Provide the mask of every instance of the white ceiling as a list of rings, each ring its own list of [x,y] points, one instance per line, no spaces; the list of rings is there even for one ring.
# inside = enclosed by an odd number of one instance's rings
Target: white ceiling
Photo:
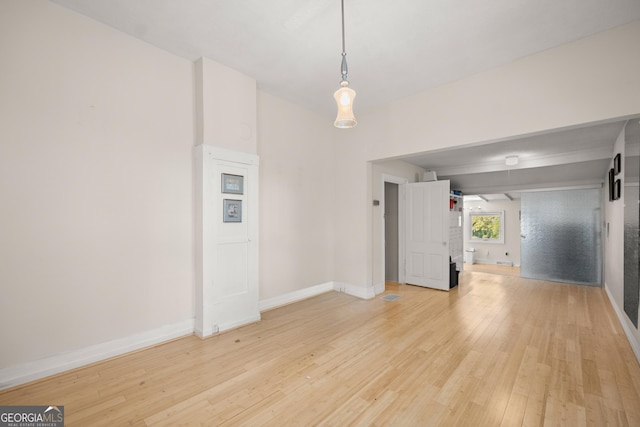
[[[640,19],[640,1],[636,0],[394,0],[345,0],[346,47],[351,87],[358,92],[354,110],[357,114],[427,89],[514,61],[520,58]],[[335,109],[332,94],[339,86],[341,41],[340,0],[49,0],[189,60],[195,60],[203,56],[222,63],[256,79],[258,88],[317,112],[333,120]],[[422,154],[405,160],[436,171],[466,193],[499,192],[506,188],[516,191],[536,183],[540,186],[603,180],[615,140],[625,122],[617,122],[448,151]],[[504,166],[504,157],[511,154],[520,156],[520,165],[509,169]],[[636,124],[631,130],[639,135]]]
[[[635,20],[640,18],[640,0],[393,0],[345,0],[346,47],[351,85],[358,93],[355,108],[356,113],[370,110],[396,99],[513,61]],[[50,0],[189,60],[208,57],[255,78],[259,88],[330,117],[336,115],[332,93],[338,88],[340,79],[341,39],[340,0]]]

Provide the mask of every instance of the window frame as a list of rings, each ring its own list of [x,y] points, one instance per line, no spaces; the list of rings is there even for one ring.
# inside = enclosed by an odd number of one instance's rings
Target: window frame
[[[504,244],[506,231],[505,226],[505,211],[470,211],[468,215],[468,241],[477,243],[500,244]],[[475,216],[498,216],[500,219],[500,238],[479,238],[473,236],[472,228],[473,218]]]

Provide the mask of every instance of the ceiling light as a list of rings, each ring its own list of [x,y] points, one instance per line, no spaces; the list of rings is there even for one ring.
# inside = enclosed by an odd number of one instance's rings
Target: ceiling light
[[[507,166],[514,166],[518,164],[519,159],[517,155],[511,155],[505,157],[505,162]]]
[[[337,116],[334,125],[339,128],[353,128],[357,123],[352,110],[353,106],[353,102],[356,95],[356,92],[348,87],[349,83],[347,79],[348,71],[346,59],[345,42],[344,9],[344,0],[341,0],[342,24],[342,50],[341,73],[342,79],[340,84],[341,88],[334,93],[334,98],[337,104],[338,110]]]

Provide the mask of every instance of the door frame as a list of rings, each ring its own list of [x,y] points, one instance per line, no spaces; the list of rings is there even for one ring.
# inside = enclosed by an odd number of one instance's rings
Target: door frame
[[[384,217],[386,200],[385,187],[386,182],[392,183],[398,185],[398,264],[398,277],[399,283],[405,283],[405,210],[404,203],[406,191],[405,185],[410,181],[408,179],[383,173],[381,176],[381,183],[382,195],[381,199],[382,208],[380,212],[382,222],[381,233],[381,244],[382,276],[384,281],[386,277],[386,259],[385,238],[386,222]]]

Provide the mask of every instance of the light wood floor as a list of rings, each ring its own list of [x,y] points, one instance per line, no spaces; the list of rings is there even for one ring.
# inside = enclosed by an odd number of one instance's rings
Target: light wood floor
[[[520,276],[520,267],[498,265],[496,264],[479,264],[464,264],[464,271],[482,272],[486,273],[504,275],[518,277]]]
[[[66,426],[120,426],[235,425],[306,426],[310,425],[417,426],[441,425],[506,426],[586,426],[640,426],[640,368],[604,293],[600,288],[558,284],[476,272],[463,272],[458,288],[445,292],[404,285],[390,286],[389,291],[403,296],[393,303],[377,298],[365,301],[335,291],[264,313],[262,321],[206,340],[189,337],[0,393],[0,405],[65,405]]]

